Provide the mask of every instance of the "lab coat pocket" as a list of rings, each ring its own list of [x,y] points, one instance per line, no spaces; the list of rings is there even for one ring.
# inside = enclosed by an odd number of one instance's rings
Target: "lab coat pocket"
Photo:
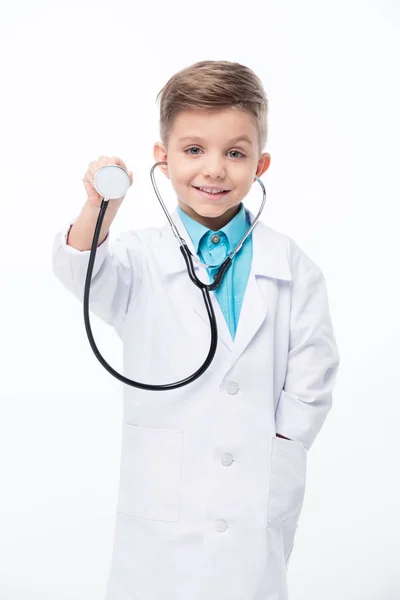
[[[268,527],[275,527],[279,526],[290,517],[294,517],[296,521],[301,511],[304,498],[306,478],[307,450],[301,442],[277,437],[273,437],[271,441],[270,470],[270,476],[268,498],[266,513],[266,523]]]
[[[163,521],[179,521],[179,502],[181,478],[183,443],[183,430],[162,429],[139,426],[124,422],[123,427],[123,432],[120,477],[120,483],[118,511],[139,518]]]

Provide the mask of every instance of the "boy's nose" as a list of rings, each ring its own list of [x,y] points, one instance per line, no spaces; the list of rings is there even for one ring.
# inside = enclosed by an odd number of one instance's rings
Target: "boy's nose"
[[[218,159],[210,159],[204,167],[203,170],[204,177],[208,177],[208,180],[221,179],[225,178],[225,167],[222,160]]]

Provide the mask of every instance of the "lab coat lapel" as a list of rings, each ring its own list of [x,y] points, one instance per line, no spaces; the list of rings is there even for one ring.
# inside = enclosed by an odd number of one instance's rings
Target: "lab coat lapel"
[[[245,350],[248,345],[259,329],[265,319],[268,308],[266,300],[262,295],[260,288],[259,288],[256,275],[253,266],[250,271],[248,280],[238,321],[233,352],[231,357],[230,366],[234,364]],[[257,225],[253,232],[254,233],[259,225]],[[253,252],[254,250],[254,241],[253,243]]]
[[[215,293],[212,291],[209,292],[217,323],[218,335],[219,338],[224,344],[228,350],[232,351],[234,341],[231,336],[231,334]],[[207,324],[208,328],[210,327],[210,322],[201,292],[199,289],[198,294],[199,301],[196,301],[193,307],[194,311],[201,320]],[[209,283],[209,278],[202,278],[202,281],[205,281]],[[211,337],[211,330],[210,335]]]
[[[253,256],[248,280],[238,321],[236,335],[230,362],[229,368],[234,365],[249,345],[268,316],[272,300],[268,296],[266,279],[277,279],[288,281],[292,279],[288,249],[285,248],[286,238],[267,226],[260,220],[252,231],[253,251]],[[255,215],[249,210],[250,223],[254,221]]]
[[[184,326],[190,330],[194,337],[197,331],[205,333],[211,336],[209,319],[201,290],[191,281],[188,275],[185,261],[179,248],[179,243],[172,231],[168,221],[161,230],[158,258],[164,273],[167,277],[176,278],[170,288],[172,296],[171,301]],[[214,292],[209,292],[217,323],[218,338],[228,350],[232,351],[233,341],[225,319]],[[191,239],[176,209],[170,214],[180,234],[185,241],[191,253],[197,256]],[[193,260],[194,269],[197,277],[204,283],[211,283],[206,269]]]

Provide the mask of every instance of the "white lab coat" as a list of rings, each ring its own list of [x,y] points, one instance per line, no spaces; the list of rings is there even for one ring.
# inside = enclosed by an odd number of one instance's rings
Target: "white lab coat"
[[[307,453],[320,430],[332,403],[332,389],[340,360],[331,324],[324,275],[294,241],[259,221],[253,232],[253,260],[234,342],[214,293],[210,292],[218,324],[218,348],[209,370],[193,383],[172,391],[145,391],[124,384],[123,438],[115,539],[106,600],[288,600],[286,572],[305,492]],[[122,233],[112,245],[107,238],[97,249],[90,296],[90,310],[115,328],[123,343],[123,365],[125,377],[145,383],[163,384],[178,381],[197,371],[209,351],[210,327],[201,292],[190,280],[176,239],[167,223],[160,229],[154,227]],[[71,222],[55,237],[53,249],[53,271],[66,287],[82,301],[89,251],[80,252],[66,245],[66,235]],[[171,216],[192,252],[194,248],[176,209]],[[203,281],[208,282],[207,272],[194,261],[194,268]],[[291,440],[276,437],[277,432]]]

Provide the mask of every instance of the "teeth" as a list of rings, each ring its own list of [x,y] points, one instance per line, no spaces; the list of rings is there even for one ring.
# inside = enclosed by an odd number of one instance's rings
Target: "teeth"
[[[214,194],[219,193],[225,191],[222,189],[218,190],[214,190],[207,188],[200,187],[199,189],[208,193]]]

